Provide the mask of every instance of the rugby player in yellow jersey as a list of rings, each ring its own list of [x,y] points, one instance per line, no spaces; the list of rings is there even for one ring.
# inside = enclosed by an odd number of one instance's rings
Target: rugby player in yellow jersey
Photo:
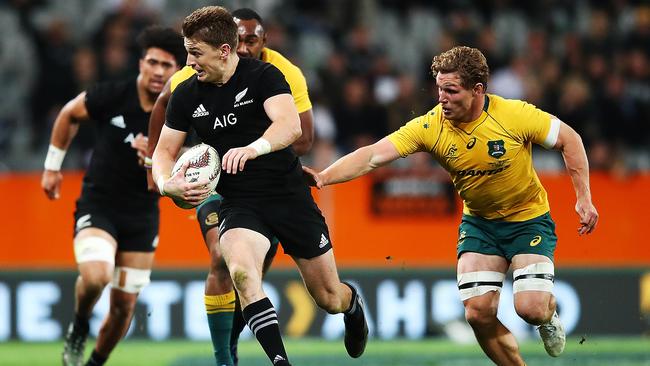
[[[210,253],[211,261],[209,273],[206,282],[204,302],[216,360],[219,366],[237,364],[237,344],[239,335],[246,324],[242,316],[230,276],[218,247],[219,233],[219,212],[222,196],[216,195],[211,197],[197,208],[197,217],[205,241]],[[246,58],[255,58],[273,64],[282,72],[291,90],[301,123],[302,136],[291,145],[297,155],[304,155],[310,150],[313,140],[313,123],[312,106],[309,98],[306,80],[300,69],[279,53],[266,47],[266,34],[261,17],[253,10],[246,8],[234,10],[232,14],[238,26],[239,41],[237,51],[238,56]],[[195,74],[195,70],[191,66],[186,66],[171,77],[158,98],[151,114],[149,126],[148,152],[151,157],[158,141],[162,127],[165,121],[165,111],[171,95],[177,86]],[[265,274],[271,264],[277,250],[278,241],[274,241],[266,257],[263,270]],[[150,190],[159,192],[151,177],[151,170],[148,174]]]
[[[534,170],[531,156],[533,143],[561,151],[577,197],[576,209],[580,224],[578,231],[580,235],[592,232],[598,219],[598,214],[591,200],[588,163],[580,135],[556,117],[522,101],[506,99],[486,92],[489,69],[484,55],[476,48],[456,47],[433,58],[431,69],[436,78],[440,103],[426,114],[412,120],[398,130],[374,144],[363,147],[343,157],[319,173],[309,168],[303,168],[317,188],[351,180],[397,159],[419,151],[426,151],[447,170],[464,203],[463,217],[459,228],[457,277],[460,295],[465,307],[465,316],[485,354],[498,365],[524,365],[514,335],[496,318],[500,289],[509,267],[514,271],[513,292],[516,312],[525,321],[538,327],[547,352],[555,358],[564,350],[565,334],[556,310],[556,302],[552,293],[554,277],[553,256],[556,244],[555,225],[549,214],[547,195]]]

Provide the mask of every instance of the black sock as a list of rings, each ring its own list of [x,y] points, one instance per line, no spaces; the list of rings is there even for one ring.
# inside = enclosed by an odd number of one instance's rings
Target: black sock
[[[74,324],[74,330],[83,334],[87,334],[89,330],[89,319],[86,317],[81,317],[79,314],[75,313]]]
[[[352,293],[351,295],[351,299],[349,307],[344,313],[346,315],[353,316],[357,311],[357,303],[356,299],[357,297],[357,293],[356,288],[348,283],[344,282],[343,283],[350,288]]]
[[[249,327],[256,337],[258,341],[273,364],[276,364],[283,361],[287,361],[287,355],[282,340],[276,312],[272,304],[268,298],[264,298],[248,305],[243,310],[243,315]]]
[[[239,337],[241,333],[246,325],[246,322],[243,316],[239,300],[238,295],[236,295],[237,299],[236,298],[235,309],[233,316],[233,325],[231,331],[230,342],[231,348],[238,344]]]
[[[108,357],[102,356],[95,350],[94,349],[89,359],[85,365],[88,366],[103,366],[106,361]]]

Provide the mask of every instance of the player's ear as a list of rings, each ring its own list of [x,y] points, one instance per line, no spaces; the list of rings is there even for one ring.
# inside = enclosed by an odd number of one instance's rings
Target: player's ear
[[[220,48],[220,58],[224,60],[227,59],[231,52],[231,48],[229,44],[223,44]]]
[[[473,90],[474,94],[477,94],[485,92],[485,88],[483,83],[476,83],[474,86]]]

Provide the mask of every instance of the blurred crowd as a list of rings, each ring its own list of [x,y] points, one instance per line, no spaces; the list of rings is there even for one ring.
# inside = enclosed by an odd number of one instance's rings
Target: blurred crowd
[[[139,54],[134,43],[136,34],[148,24],[157,23],[178,28],[183,18],[198,6],[219,4],[229,8],[248,7],[257,10],[266,22],[267,46],[282,53],[302,68],[307,78],[315,116],[316,141],[309,163],[322,166],[341,154],[382,137],[436,105],[434,81],[429,68],[433,56],[458,44],[481,48],[492,71],[487,91],[510,98],[523,99],[557,116],[582,134],[593,170],[604,170],[619,174],[650,169],[650,2],[638,0],[565,1],[451,0],[438,1],[412,0],[288,0],[214,1],[189,0],[0,0],[0,81],[4,87],[0,103],[0,171],[41,170],[53,120],[63,104],[95,82],[136,73]],[[92,128],[83,128],[63,167],[82,168],[94,137]],[[535,162],[542,169],[562,169],[561,156],[540,151]],[[409,164],[423,164],[416,156]]]

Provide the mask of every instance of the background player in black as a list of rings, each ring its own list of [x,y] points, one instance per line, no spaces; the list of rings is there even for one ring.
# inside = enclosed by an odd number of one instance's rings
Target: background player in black
[[[80,274],[75,285],[75,319],[69,326],[63,353],[63,365],[82,365],[84,356],[84,348],[93,307],[107,284],[112,281],[110,309],[100,329],[96,346],[86,365],[102,365],[128,328],[139,291],[148,283],[158,237],[158,197],[147,190],[145,170],[142,166],[142,160],[146,155],[147,141],[146,134],[150,112],[157,96],[166,82],[184,61],[185,53],[181,35],[169,28],[149,27],[138,38],[142,51],[137,78],[122,81],[101,83],[83,92],[66,104],[57,117],[54,125],[41,185],[49,199],[58,199],[62,177],[60,168],[66,151],[77,131],[81,121],[95,120],[98,124],[99,132],[90,165],[84,177],[81,197],[76,201],[74,251]]]
[[[223,198],[219,195],[214,195],[197,207],[197,218],[207,247],[210,253],[210,268],[206,280],[204,300],[214,353],[218,365],[238,365],[237,346],[240,333],[246,325],[238,302],[234,297],[233,284],[218,247],[220,206]],[[254,10],[243,8],[232,12],[233,18],[238,27],[237,31],[239,40],[237,51],[239,57],[256,59],[271,63],[283,73],[291,89],[299,114],[302,136],[291,144],[296,155],[302,156],[310,150],[313,140],[313,116],[305,78],[299,69],[278,53],[265,47],[266,43],[266,34],[261,17]],[[194,70],[187,66],[169,80],[158,97],[151,113],[148,136],[149,154],[152,155],[165,121],[165,111],[174,87],[193,74]],[[263,268],[263,275],[267,272],[277,251],[278,239],[271,241],[271,247],[266,256]],[[152,190],[158,191],[148,169],[148,182]],[[235,309],[231,308],[235,301]]]
[[[252,59],[240,59],[235,52],[237,44],[237,26],[228,12],[219,6],[199,9],[186,18],[183,24],[186,48],[189,54],[187,63],[198,73],[179,85],[172,95],[167,111],[167,120],[153,156],[153,175],[162,193],[196,204],[202,202],[210,193],[203,182],[187,183],[183,177],[187,164],[173,176],[169,175],[175,158],[185,139],[189,127],[193,127],[202,140],[216,148],[222,157],[224,170],[217,189],[224,197],[221,214],[220,247],[239,295],[245,319],[274,365],[289,365],[282,341],[275,310],[263,291],[261,277],[263,263],[273,233],[279,238],[286,253],[292,255],[301,272],[307,288],[318,305],[331,313],[345,313],[346,335],[346,348],[352,357],[358,357],[363,353],[367,339],[367,328],[361,302],[353,287],[339,281],[326,223],[312,198],[309,188],[303,180],[300,162],[289,147],[301,134],[299,117],[284,76],[273,65]],[[208,112],[200,115],[192,113],[200,105]]]

